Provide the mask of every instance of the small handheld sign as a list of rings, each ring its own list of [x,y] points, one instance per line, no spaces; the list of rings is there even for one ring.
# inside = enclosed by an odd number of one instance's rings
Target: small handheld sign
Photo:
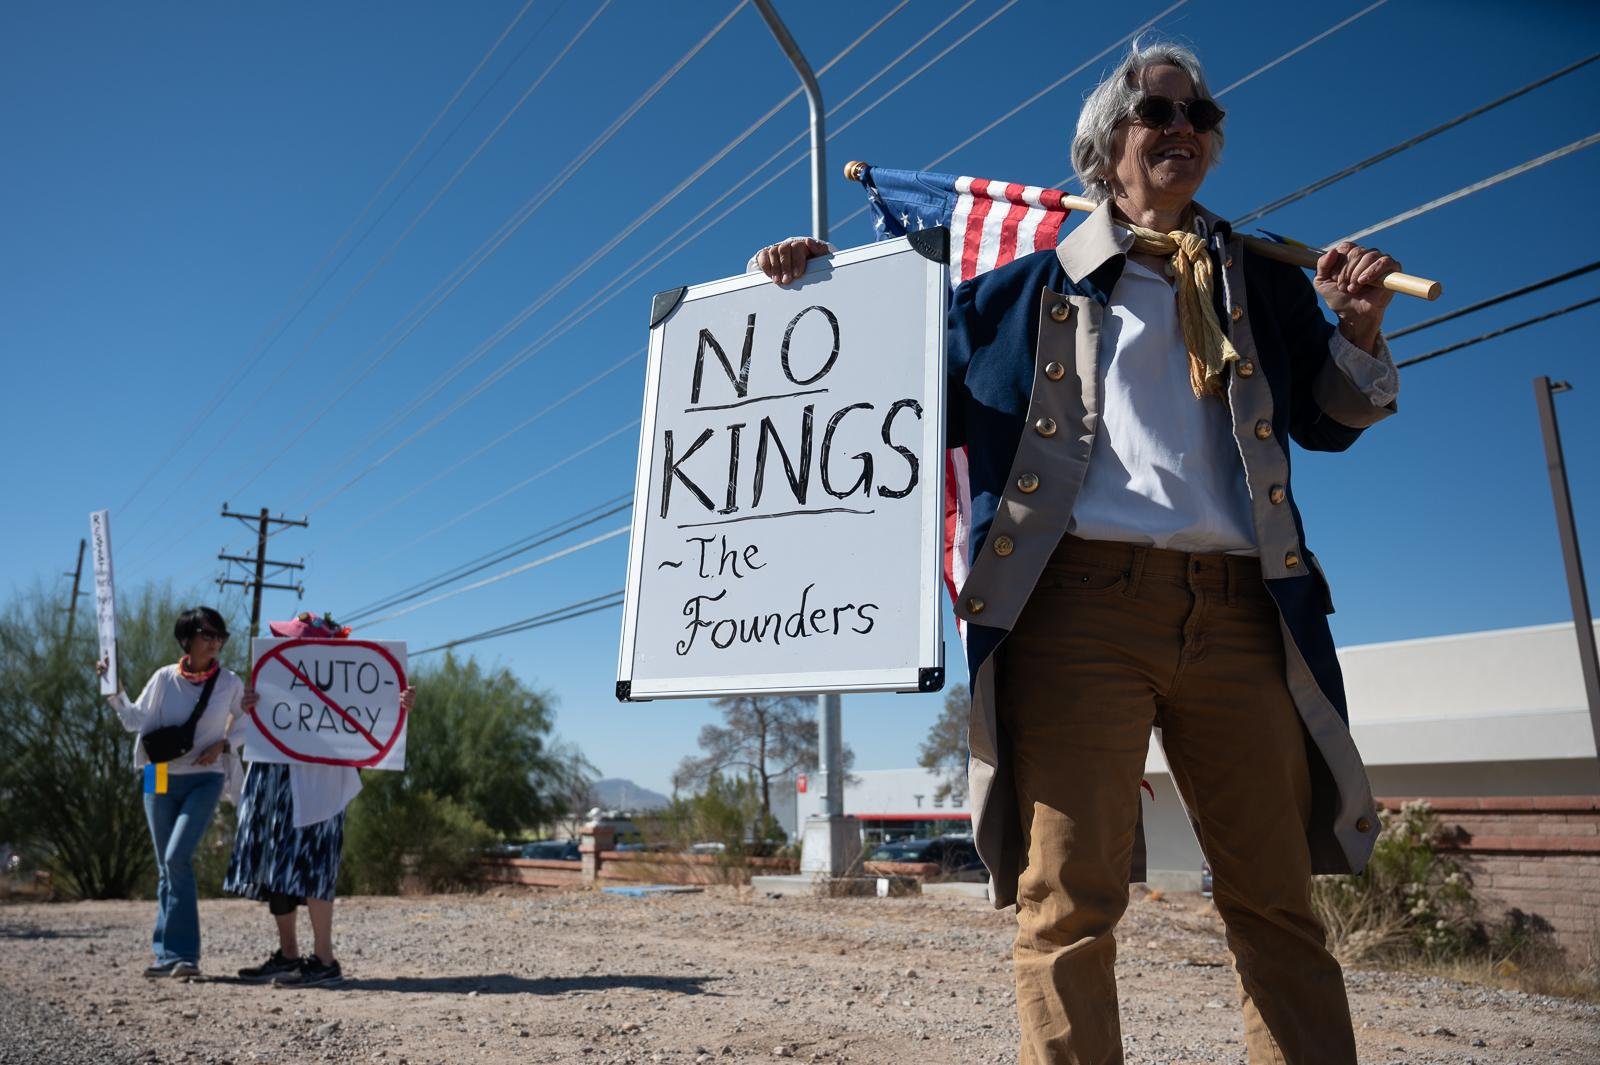
[[[937,690],[944,684],[940,572],[943,529],[944,335],[949,235],[940,228],[811,260],[797,283],[780,287],[756,273],[659,294],[654,305],[617,688],[619,699],[762,693]]]
[[[406,689],[406,650],[404,642],[298,638],[259,638],[252,640],[252,684],[259,698],[250,715],[258,738],[245,740],[245,757],[251,761],[312,764],[404,770],[406,713],[400,704],[400,693]]]
[[[91,535],[95,584],[96,616],[100,658],[108,665],[100,678],[100,694],[115,695],[119,689],[118,663],[117,659],[115,598],[108,510],[99,510],[90,513]]]

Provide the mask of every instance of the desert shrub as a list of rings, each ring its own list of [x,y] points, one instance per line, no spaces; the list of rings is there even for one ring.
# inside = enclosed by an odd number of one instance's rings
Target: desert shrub
[[[1488,916],[1473,893],[1470,876],[1456,859],[1440,850],[1444,829],[1425,801],[1405,804],[1398,812],[1380,811],[1381,831],[1369,865],[1360,875],[1320,877],[1313,882],[1312,902],[1327,931],[1329,949],[1347,963],[1379,963],[1517,987],[1523,991],[1600,998],[1600,931],[1589,959],[1570,959],[1556,942],[1551,925],[1544,918],[1515,909]]]
[[[1345,960],[1353,962],[1395,954],[1416,954],[1439,957],[1459,955],[1484,935],[1477,919],[1470,877],[1456,860],[1437,851],[1442,830],[1437,817],[1425,801],[1404,804],[1399,812],[1380,810],[1380,834],[1367,868],[1359,875],[1320,877],[1313,883],[1313,903],[1328,933],[1330,950]]]

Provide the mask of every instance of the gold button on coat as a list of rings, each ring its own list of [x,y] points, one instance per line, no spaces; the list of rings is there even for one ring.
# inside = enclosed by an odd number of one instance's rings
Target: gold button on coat
[[[1049,311],[1051,318],[1057,322],[1064,322],[1070,317],[1071,311],[1070,305],[1064,302],[1058,302],[1051,306]]]
[[[1045,417],[1037,420],[1035,424],[1035,428],[1039,435],[1046,437],[1053,437],[1057,431],[1057,425],[1053,418]]]
[[[975,615],[982,613],[985,607],[985,603],[983,599],[976,597],[972,597],[967,600],[967,606],[968,612]]]
[[[1241,361],[1238,365],[1238,372],[1239,376],[1248,378],[1254,375],[1255,371],[1255,367],[1252,361]]]
[[[1048,379],[1052,381],[1059,381],[1065,376],[1065,366],[1059,362],[1052,361],[1046,365],[1044,372]]]
[[[1257,438],[1261,440],[1268,440],[1272,435],[1272,428],[1270,422],[1266,420],[1258,420],[1254,427],[1254,433]]]
[[[1268,495],[1271,503],[1275,505],[1283,503],[1286,497],[1286,488],[1282,485],[1274,485],[1270,487]]]
[[[1300,563],[1300,559],[1297,553],[1291,551],[1285,554],[1284,563],[1286,568],[1293,569],[1298,567]]]
[[[1000,557],[1006,557],[1011,555],[1014,550],[1014,541],[1008,536],[1002,535],[995,538],[993,545],[993,550],[996,555]]]
[[[1370,832],[1372,828],[1372,823],[1369,818],[1364,817],[1357,819],[1356,826],[1358,832],[1365,833]]]
[[[1040,483],[1040,479],[1036,474],[1030,473],[1025,473],[1020,475],[1016,482],[1016,486],[1019,491],[1025,494],[1030,494],[1037,490]]]
[[[1239,321],[1244,316],[1244,309],[1240,306],[1236,305],[1231,308],[1230,314],[1233,321]]]

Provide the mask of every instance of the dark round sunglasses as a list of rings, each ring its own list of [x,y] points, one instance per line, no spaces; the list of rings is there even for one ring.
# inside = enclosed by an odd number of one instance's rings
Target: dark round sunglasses
[[[1162,129],[1171,125],[1180,110],[1197,133],[1206,133],[1211,131],[1221,124],[1226,112],[1209,99],[1203,98],[1176,100],[1161,95],[1147,94],[1138,99],[1132,107],[1132,117],[1140,124],[1149,128]]]

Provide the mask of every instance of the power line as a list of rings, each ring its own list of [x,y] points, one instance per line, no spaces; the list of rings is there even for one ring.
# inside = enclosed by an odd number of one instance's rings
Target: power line
[[[494,565],[562,537],[632,507],[631,493],[624,493],[610,499],[473,559],[449,568],[445,572],[360,607],[349,614],[352,620],[407,602]]]
[[[603,257],[676,198],[706,172],[801,94],[798,87],[710,158],[663,197],[653,200],[652,206],[573,269],[564,272],[562,280],[516,314],[451,369],[439,377],[328,471],[335,474],[491,350],[492,348],[583,275]],[[370,463],[333,492],[319,500],[310,509],[320,509],[454,413],[554,339],[549,332],[513,356],[446,409]],[[828,61],[818,71],[818,77],[843,59],[905,6],[904,0]],[[619,278],[634,274],[637,266],[670,241],[670,237],[629,267]],[[746,183],[764,166],[782,152],[782,148],[738,184]],[[806,136],[801,133],[791,144]],[[962,10],[976,0],[969,0]]]
[[[1353,14],[1232,83],[1214,95],[1219,97],[1243,85],[1349,25],[1385,4],[1389,0],[1378,0],[1369,6]]]
[[[1143,32],[1186,1],[1180,0],[1111,44],[1074,70],[1028,98],[950,149],[924,164],[921,169],[927,169],[940,163],[1011,118],[1081,72],[1112,49]],[[1297,46],[1258,69],[1256,74],[1266,70],[1348,24],[1379,5],[1375,4]],[[870,208],[864,204],[836,222],[830,223],[830,228],[839,228],[863,214]],[[1071,179],[1070,174],[1057,181],[1053,187],[1064,188]],[[1245,78],[1216,94],[1219,98],[1232,88],[1244,82]]]
[[[398,497],[378,508],[370,511],[358,521],[340,530],[333,539],[338,539],[361,528],[510,438],[565,404],[617,371],[643,357],[645,350],[641,349],[590,378],[518,423],[495,438],[409,489]],[[340,495],[354,484],[353,480],[318,501],[312,509],[316,509]]]
[[[739,0],[734,6],[708,34],[682,57],[648,90],[626,110],[583,152],[573,160],[537,194],[502,224],[500,228],[449,276],[405,316],[387,335],[399,328],[427,301],[437,295],[437,299],[375,360],[366,367],[358,378],[347,386],[334,401],[326,405],[310,422],[303,426],[293,439],[276,453],[246,481],[246,485],[252,483],[272,465],[343,397],[357,383],[369,374],[401,344],[491,256],[502,245],[552,196],[608,141],[702,49],[709,43],[745,4],[748,0]],[[609,4],[611,0],[605,0],[536,80],[535,88],[573,47]],[[199,528],[198,522],[186,532],[163,542],[152,559],[174,544],[185,540]],[[271,383],[276,384],[287,370],[287,365]],[[197,464],[185,480],[192,476],[202,464]],[[478,146],[480,151],[487,143],[487,139]],[[522,100],[527,99],[528,93],[524,93]],[[459,177],[462,171],[458,170],[455,177]],[[497,130],[505,124],[503,119]],[[362,283],[371,277],[371,272]]]
[[[335,312],[334,318],[381,268],[502,130],[609,6],[612,0],[603,0],[567,45],[549,64],[423,208]],[[267,471],[361,382],[389,357],[489,256],[485,257],[459,277],[445,294],[339,392],[333,397],[239,488],[241,492]],[[587,160],[635,112],[629,111],[613,125],[601,139],[553,179],[537,199],[537,204],[490,250],[490,255],[539,209]],[[734,9],[645,96],[646,101],[721,29],[746,0],[739,0]],[[268,389],[282,379],[292,364],[292,360],[283,366]],[[320,327],[296,356],[302,355],[322,332]]]
[[[1600,269],[1600,259],[1588,264],[1500,294],[1443,314],[1427,319],[1385,334],[1386,339],[1393,340],[1483,309]]]
[[[345,243],[393,182],[409,163],[532,6],[533,0],[527,0],[514,16],[420,136],[371,196],[360,212],[317,263],[291,296],[289,301],[263,333],[251,353],[241,362],[241,366],[218,390],[209,402],[200,407],[195,417],[177,436],[173,444],[124,501],[119,509],[125,512],[142,491],[178,452],[210,414],[221,407],[222,400],[259,361],[276,341],[310,304],[337,272],[337,266],[291,314],[290,310],[317,276]],[[346,260],[371,232],[370,227],[346,255]]]
[[[1239,227],[1307,197],[1343,179],[1370,167],[1452,128],[1481,115],[1600,59],[1600,53],[1594,53],[1485,104],[1466,112],[1362,160],[1233,219],[1233,226]]]
[[[621,606],[623,602],[624,590],[620,589],[613,592],[579,601],[557,609],[431,647],[409,653],[411,658],[501,636],[523,632]]]
[[[1600,131],[1482,180],[1329,243],[1330,248],[1344,241],[1354,241],[1384,230],[1498,184],[1600,142]]]
[[[1189,1],[1177,0],[1167,8],[1054,81],[944,153],[920,168],[925,170],[930,168],[969,145],[1083,71],[1115,48],[1141,33]],[[856,216],[851,214],[846,221]],[[1380,4],[1388,0],[1379,0]]]
[[[1396,368],[1403,368],[1430,360],[1536,324],[1580,310],[1600,302],[1600,296],[1595,296],[1583,301],[1519,322],[1404,360],[1396,362]]]
[[[496,583],[587,549],[629,532],[631,525],[623,525],[576,544],[570,546],[478,581],[411,605],[371,620],[367,624],[374,625],[401,617],[435,604]]]
[[[374,560],[373,566],[427,540],[477,513],[499,502],[630,430],[637,428],[642,420],[637,418],[617,428],[483,501],[440,524]]]

